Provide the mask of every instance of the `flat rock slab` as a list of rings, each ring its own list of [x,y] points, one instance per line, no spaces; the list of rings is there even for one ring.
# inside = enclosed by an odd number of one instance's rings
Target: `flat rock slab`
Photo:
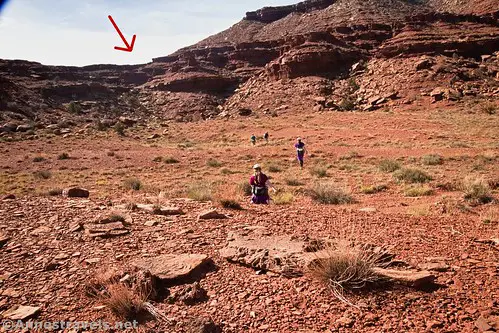
[[[137,209],[151,213],[157,215],[162,215],[166,216],[171,215],[182,215],[184,214],[182,210],[176,207],[156,206],[158,205],[148,204],[138,204],[136,205]]]
[[[69,197],[88,198],[89,196],[89,191],[85,189],[73,187],[74,188],[67,188],[63,190],[62,195],[65,197]]]
[[[430,273],[431,272],[426,271],[404,270],[404,271],[392,269],[374,268],[374,272],[384,277],[397,282],[400,283],[415,287],[419,287],[427,284],[431,284],[435,280],[435,276]]]
[[[229,261],[234,262],[257,269],[269,271],[280,274],[287,275],[293,275],[302,274],[299,263],[303,260],[304,252],[306,245],[305,241],[295,240],[288,236],[255,237],[232,234],[229,238],[230,240],[228,246],[220,250],[221,256]]]
[[[88,236],[93,238],[96,237],[112,237],[124,235],[128,234],[130,231],[124,226],[122,222],[111,222],[109,223],[101,224],[93,223],[85,224],[84,226],[85,232]]]
[[[2,317],[11,320],[25,320],[34,316],[40,311],[40,307],[24,306],[20,305],[22,306],[15,306],[8,310],[2,313]]]
[[[449,267],[445,262],[427,262],[429,263],[420,264],[418,267],[423,270],[431,271],[444,272],[448,271]]]
[[[182,283],[188,280],[192,279],[196,280],[198,274],[200,275],[208,270],[213,262],[210,258],[203,254],[165,254],[149,258],[143,258],[133,261],[132,265],[141,270],[150,272],[152,276],[164,282],[178,282]]]
[[[221,213],[218,213],[215,209],[211,209],[203,212],[198,216],[198,219],[208,220],[209,219],[224,219],[228,218],[227,216]]]

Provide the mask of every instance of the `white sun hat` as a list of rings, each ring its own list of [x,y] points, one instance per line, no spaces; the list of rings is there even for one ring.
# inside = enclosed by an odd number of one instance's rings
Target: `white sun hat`
[[[259,164],[255,164],[253,167],[253,169],[261,169],[261,166]]]

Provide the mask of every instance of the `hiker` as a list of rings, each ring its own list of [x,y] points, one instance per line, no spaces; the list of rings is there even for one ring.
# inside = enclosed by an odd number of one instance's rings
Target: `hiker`
[[[253,146],[254,145],[256,144],[256,137],[253,133],[250,139]]]
[[[267,144],[268,142],[269,136],[268,132],[265,132],[263,137],[265,140]]]
[[[259,164],[255,164],[253,167],[254,171],[254,175],[250,179],[250,184],[252,187],[252,199],[251,199],[254,204],[269,204],[270,199],[268,191],[269,188],[272,188],[275,193],[277,191],[270,182],[268,177],[263,173]]]
[[[303,143],[301,138],[297,138],[297,142],[294,146],[296,149],[297,153],[297,157],[300,164],[300,168],[303,168],[304,160],[304,156],[306,152],[305,148],[305,144]]]

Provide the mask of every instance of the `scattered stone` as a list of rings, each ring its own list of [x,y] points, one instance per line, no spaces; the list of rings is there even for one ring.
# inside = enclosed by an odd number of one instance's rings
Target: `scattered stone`
[[[433,67],[434,63],[432,60],[428,59],[424,59],[416,63],[416,69],[417,71],[427,69],[429,69]]]
[[[189,321],[188,327],[187,329],[187,333],[222,333],[222,329],[220,325],[215,324],[211,319],[200,318],[196,318]]]
[[[430,98],[431,96],[433,99],[432,103],[437,102],[443,100],[444,93],[444,89],[440,88],[434,88],[430,94]]]
[[[449,267],[448,265],[443,262],[431,262],[427,263],[421,264],[419,266],[420,269],[430,271],[444,272],[448,271]]]
[[[160,135],[156,133],[152,135],[147,138],[148,139],[150,140],[159,138],[160,136]]]
[[[377,209],[375,208],[369,207],[365,207],[367,208],[363,208],[359,209],[359,211],[364,212],[377,212]]]
[[[76,223],[72,225],[69,228],[70,232],[77,232],[81,230],[82,230],[82,225],[80,223]]]
[[[480,332],[482,332],[491,331],[492,329],[487,320],[482,316],[480,316],[475,322],[475,327],[477,327]]]
[[[3,196],[2,200],[15,200],[16,198],[17,197],[13,194],[8,194],[4,196]]]
[[[56,262],[51,262],[46,265],[45,264],[44,271],[52,271],[56,269],[60,265]]]
[[[351,318],[347,317],[340,317],[336,322],[342,326],[347,327],[352,327],[355,322],[356,321]]]
[[[149,220],[151,221],[146,221],[144,224],[145,226],[152,227],[158,224],[158,222],[153,220]]]
[[[206,272],[210,267],[213,261],[205,255],[201,254],[182,254],[178,255],[172,254],[164,254],[153,257],[135,260],[132,265],[141,270],[148,271],[155,277],[165,282],[169,282],[174,283],[192,279],[197,280],[199,275]]]
[[[405,270],[403,271],[391,269],[374,268],[374,272],[382,276],[400,283],[406,284],[415,287],[419,287],[430,284],[435,280],[435,276],[430,273],[426,271],[421,271]]]
[[[26,132],[33,129],[34,127],[32,125],[28,124],[22,124],[18,126],[17,125],[16,131],[19,132]]]
[[[88,259],[85,259],[85,262],[88,264],[96,264],[100,262],[102,260],[99,258],[92,258]]]
[[[69,197],[88,198],[89,196],[89,191],[85,189],[73,187],[74,188],[68,188],[64,189],[62,195],[65,197]]]
[[[206,301],[208,298],[207,291],[200,286],[199,281],[194,283],[186,286],[174,294],[169,297],[167,301],[170,303],[178,302],[176,301],[182,302],[187,305],[194,305],[194,304]]]
[[[102,223],[90,223],[84,225],[85,232],[88,236],[93,238],[98,237],[104,237],[102,238],[119,236],[128,234],[130,231],[125,227],[121,221],[116,222]]]
[[[206,219],[204,220],[211,219],[224,219],[229,218],[225,215],[217,212],[216,209],[212,209],[201,213],[198,217],[198,219]]]
[[[11,320],[25,320],[33,317],[39,313],[40,309],[39,307],[25,306],[19,305],[13,307],[6,311],[2,313],[2,317]]]
[[[252,114],[252,110],[248,108],[241,108],[238,110],[238,114],[241,116],[248,116]]]
[[[150,204],[137,204],[136,207],[137,209],[141,210],[157,215],[162,215],[166,216],[171,215],[180,215],[184,214],[182,210],[176,207],[168,207]]]

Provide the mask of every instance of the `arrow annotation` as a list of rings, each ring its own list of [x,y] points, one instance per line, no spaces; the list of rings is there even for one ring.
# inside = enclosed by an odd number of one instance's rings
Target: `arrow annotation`
[[[129,44],[116,24],[113,19],[111,15],[108,16],[108,17],[111,22],[121,38],[124,43],[126,47],[121,47],[115,46],[114,49],[128,52],[132,52],[133,50],[134,44],[136,39],[136,35],[133,35],[132,39],[131,44]]]

